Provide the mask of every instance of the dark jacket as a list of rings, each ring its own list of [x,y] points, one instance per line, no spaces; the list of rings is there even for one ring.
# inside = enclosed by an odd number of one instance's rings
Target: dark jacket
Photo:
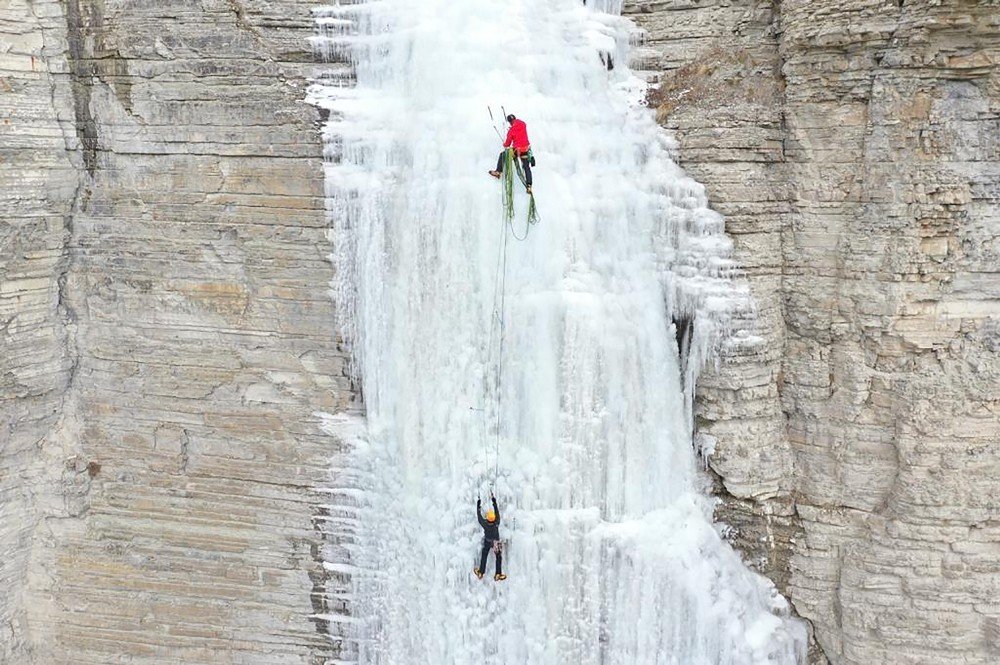
[[[477,500],[477,518],[484,531],[484,540],[491,541],[500,541],[499,530],[500,512],[495,498],[492,498],[492,504],[496,519],[492,522],[487,521],[482,515],[481,510],[481,500]]]

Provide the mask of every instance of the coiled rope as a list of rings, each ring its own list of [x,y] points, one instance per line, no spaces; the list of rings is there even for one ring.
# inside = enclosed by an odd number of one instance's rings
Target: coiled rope
[[[514,175],[516,174],[523,186],[527,187],[526,177],[521,164],[521,160],[515,156],[514,148],[506,148],[504,159],[504,167],[502,175],[502,203],[506,222],[515,238],[520,241],[526,240],[531,225],[537,224],[539,220],[534,194],[528,194],[529,199],[527,215],[527,225],[523,236],[518,236],[513,226],[513,222],[515,215],[514,192]]]

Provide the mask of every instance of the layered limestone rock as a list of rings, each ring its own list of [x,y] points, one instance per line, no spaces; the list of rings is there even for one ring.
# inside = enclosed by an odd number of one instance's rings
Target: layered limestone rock
[[[3,422],[0,432],[0,554],[0,661],[13,663],[196,662],[312,663],[336,655],[321,616],[328,611],[322,525],[329,462],[338,444],[320,431],[316,412],[341,410],[353,396],[332,326],[321,154],[315,110],[302,100],[310,65],[311,3],[299,1],[201,0],[143,4],[125,0],[12,0],[0,4],[0,93],[4,100],[0,206],[9,225],[0,226],[0,316]]]
[[[678,135],[680,159],[723,213],[759,305],[757,333],[765,339],[756,349],[738,348],[699,387],[699,435],[715,440],[712,467],[720,477],[721,518],[737,526],[736,541],[812,623],[825,656],[835,663],[994,663],[1000,652],[1000,523],[995,480],[1000,469],[1000,359],[1000,233],[999,28],[995,2],[898,1],[719,1],[697,3],[645,1],[625,3],[647,35],[640,65],[660,75],[662,86],[655,99],[663,122]]]
[[[64,476],[71,487],[78,478],[71,446],[55,434],[63,426],[63,407],[75,357],[70,346],[72,319],[64,303],[72,204],[76,194],[80,161],[63,137],[73,126],[71,91],[64,76],[65,59],[54,43],[66,25],[25,2],[11,1],[0,9],[0,663],[26,662],[28,651],[27,608],[31,605],[27,584],[32,538],[44,515],[64,514],[51,502],[48,488]]]

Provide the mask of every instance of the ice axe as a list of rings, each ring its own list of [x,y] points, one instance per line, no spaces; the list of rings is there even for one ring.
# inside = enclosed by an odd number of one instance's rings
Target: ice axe
[[[492,113],[492,110],[490,106],[488,106],[488,111],[491,119],[491,123],[493,128],[495,132],[503,142],[504,138],[497,127],[494,117]]]

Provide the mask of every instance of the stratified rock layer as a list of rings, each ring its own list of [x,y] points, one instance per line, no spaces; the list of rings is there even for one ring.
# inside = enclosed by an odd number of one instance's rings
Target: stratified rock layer
[[[194,662],[312,663],[336,653],[319,615],[328,611],[322,555],[322,491],[338,443],[320,432],[315,412],[340,410],[352,398],[333,327],[320,143],[314,109],[303,102],[312,26],[308,2],[221,0],[137,3],[124,0],[13,0],[0,6],[0,93],[5,101],[1,206],[13,224],[1,227],[4,260],[0,273],[3,415],[1,468],[0,661],[14,663]]]
[[[26,601],[27,570],[32,539],[48,484],[61,477],[63,460],[70,464],[71,455],[48,436],[59,427],[72,364],[67,331],[67,310],[61,305],[68,255],[67,244],[81,161],[64,141],[64,132],[72,130],[70,92],[65,80],[59,80],[59,50],[52,45],[61,24],[23,2],[13,1],[0,8],[0,663],[23,662],[27,656]]]
[[[995,2],[787,1],[630,2],[626,7],[648,34],[639,65],[661,75],[660,115],[681,143],[678,156],[724,215],[758,302],[760,346],[739,349],[703,379],[699,392],[699,435],[717,440],[711,465],[720,478],[721,518],[737,526],[736,541],[811,621],[825,655],[834,663],[988,663],[1000,655],[1000,514],[995,483],[1000,469],[1000,359],[1000,218],[997,205],[1000,194],[1000,82],[997,71],[1000,41]]]

